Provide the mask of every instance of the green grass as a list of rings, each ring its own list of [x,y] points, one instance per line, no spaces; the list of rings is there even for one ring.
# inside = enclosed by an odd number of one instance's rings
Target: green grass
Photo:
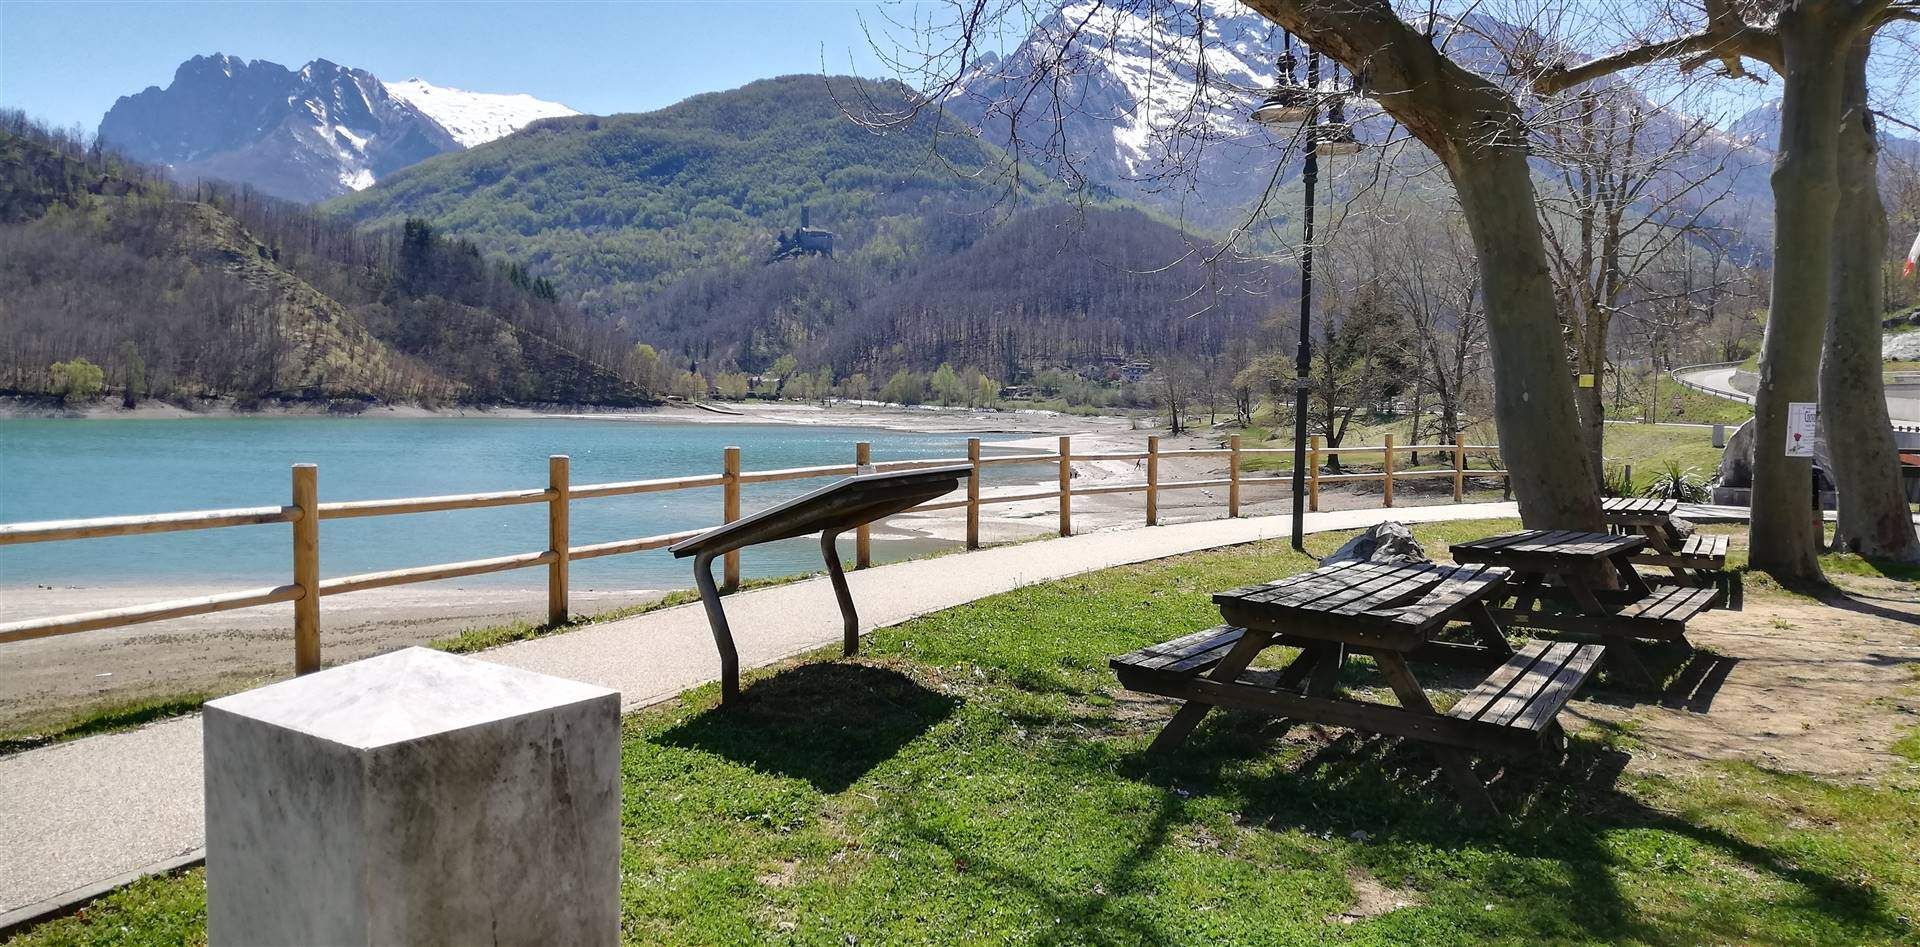
[[[720,712],[712,686],[626,720],[624,758],[623,939],[632,944],[1052,944],[1911,943],[1920,933],[1920,786],[1841,786],[1737,764],[1716,764],[1689,778],[1622,773],[1634,744],[1631,725],[1576,734],[1566,767],[1519,766],[1493,788],[1497,801],[1519,818],[1508,827],[1463,820],[1424,752],[1414,745],[1239,715],[1215,715],[1179,753],[1157,760],[1143,751],[1168,711],[1123,694],[1105,664],[1108,656],[1217,622],[1209,592],[1306,568],[1309,558],[1273,542],[1164,560],[1024,588],[875,632],[858,661],[817,654],[749,675],[743,704]],[[203,886],[198,872],[144,883],[21,939],[24,944],[196,943]],[[1417,905],[1344,924],[1357,877],[1402,889]],[[1485,520],[1418,528],[1429,550],[1513,525]],[[1323,554],[1347,536],[1309,536],[1310,551]],[[1348,686],[1372,683],[1356,666]]]
[[[1683,425],[1653,424],[1608,424],[1603,431],[1603,453],[1609,466],[1631,464],[1634,468],[1634,480],[1642,486],[1670,464],[1692,469],[1703,476],[1712,477],[1718,468],[1722,451],[1712,446],[1711,430]]]
[[[1752,407],[1744,403],[1683,387],[1668,374],[1662,372],[1657,379],[1658,407],[1656,421],[1706,424],[1721,423],[1732,427],[1743,423],[1752,416]],[[1644,410],[1644,406],[1623,405],[1623,411],[1630,414],[1638,410]]]
[[[84,714],[43,723],[31,723],[0,732],[0,756],[29,749],[98,734],[134,728],[161,719],[197,711],[204,702],[216,695],[204,691],[185,694],[116,702],[88,709]]]
[[[1632,464],[1637,482],[1643,484],[1671,463],[1694,470],[1710,478],[1718,468],[1721,451],[1712,446],[1711,430],[1684,424],[1607,424],[1604,431],[1604,452],[1608,465]],[[1404,418],[1368,425],[1355,425],[1343,443],[1352,447],[1382,445],[1385,435],[1391,433],[1398,444],[1406,444],[1410,426]],[[1291,432],[1250,429],[1242,433],[1244,447],[1291,447]],[[1407,453],[1396,455],[1396,471],[1451,467],[1451,454],[1422,455],[1419,466],[1410,465]],[[1355,452],[1342,454],[1343,467],[1358,471],[1377,472],[1381,465],[1380,453]],[[1243,469],[1249,472],[1291,468],[1291,456],[1263,455],[1243,460]],[[1470,444],[1497,444],[1491,422],[1481,422],[1468,428],[1467,436]],[[1476,455],[1470,457],[1470,464],[1483,469],[1488,461]]]

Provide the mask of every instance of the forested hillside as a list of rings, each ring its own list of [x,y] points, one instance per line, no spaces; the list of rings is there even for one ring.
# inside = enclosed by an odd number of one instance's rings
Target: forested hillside
[[[793,76],[755,82],[739,89],[697,96],[653,113],[549,119],[504,139],[416,165],[369,189],[325,205],[358,221],[380,225],[421,217],[551,277],[595,314],[634,307],[691,271],[714,266],[764,262],[773,250],[773,233],[798,225],[802,207],[810,208],[814,224],[837,233],[835,258],[874,264],[884,272],[979,231],[953,218],[990,212],[997,202],[1042,194],[1046,179],[1037,174],[1018,184],[985,174],[1002,166],[995,151],[958,126],[933,126],[933,117],[882,132],[849,120],[847,109],[904,107],[905,87],[815,76]]]
[[[1012,177],[1004,155],[968,130],[931,116],[884,130],[864,126],[848,114],[903,109],[910,100],[904,87],[845,78],[795,75],[701,96],[653,113],[551,120],[463,153],[439,156],[327,207],[376,226],[415,216],[521,261],[658,351],[667,365],[712,379],[739,372],[760,373],[789,356],[805,371],[881,379],[898,370],[930,370],[947,361],[1013,384],[1049,369],[1080,370],[1166,352],[1175,341],[1188,356],[1217,352],[1230,334],[1247,335],[1272,302],[1234,271],[1210,272],[1196,261],[1212,249],[1153,216],[1117,203],[1070,204],[1063,188],[1029,167]],[[815,226],[835,232],[833,254],[771,261],[780,236],[800,222],[804,208]]]
[[[559,300],[552,286],[419,222],[368,234],[299,206],[211,186],[183,193],[154,172],[46,130],[12,112],[0,117],[0,149],[7,175],[0,183],[0,390],[84,397],[104,389],[126,399],[225,396],[238,400],[343,398],[422,402],[633,402],[641,394],[604,364],[621,365],[627,342]]]
[[[1070,370],[1100,364],[1103,358],[1163,356],[1173,351],[1196,357],[1220,352],[1230,339],[1250,337],[1274,304],[1248,267],[1229,263],[1210,272],[1201,260],[1213,247],[1191,244],[1174,229],[1134,209],[1056,205],[1023,212],[969,241],[955,231],[948,249],[895,276],[876,266],[825,259],[804,259],[773,266],[745,264],[706,271],[682,280],[638,308],[633,324],[641,336],[660,346],[711,360],[742,345],[743,363],[756,365],[790,352],[804,365],[829,365],[842,376],[858,371],[874,375],[946,364],[975,366],[1003,380],[1016,381],[1049,368]]]

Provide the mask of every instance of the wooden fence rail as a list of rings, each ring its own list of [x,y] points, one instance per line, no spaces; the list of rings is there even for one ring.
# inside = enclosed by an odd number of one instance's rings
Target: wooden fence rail
[[[547,620],[554,625],[568,621],[569,566],[572,561],[659,549],[703,532],[704,528],[577,546],[570,539],[572,503],[581,500],[714,487],[722,488],[721,521],[731,522],[741,517],[743,485],[963,464],[973,467],[963,498],[926,502],[907,513],[965,508],[967,548],[980,546],[980,509],[989,505],[1047,500],[1058,502],[1058,535],[1072,536],[1072,498],[1125,493],[1145,493],[1146,525],[1158,525],[1161,491],[1226,487],[1228,517],[1239,517],[1244,485],[1285,486],[1281,477],[1248,478],[1243,471],[1246,457],[1290,455],[1285,448],[1244,448],[1235,434],[1225,447],[1163,453],[1158,436],[1148,436],[1145,452],[1075,454],[1069,436],[1060,437],[1057,452],[983,456],[979,438],[969,438],[966,457],[872,462],[870,442],[857,443],[854,464],[745,471],[739,447],[725,447],[720,473],[572,486],[567,455],[550,456],[546,488],[376,500],[318,502],[318,469],[309,463],[292,466],[289,505],[132,516],[0,524],[0,546],[279,523],[292,525],[290,584],[126,607],[0,623],[0,644],[287,602],[294,604],[294,673],[307,674],[321,667],[320,597],[532,567],[547,568]],[[532,504],[548,506],[545,550],[322,579],[319,570],[321,521]],[[1328,448],[1315,436],[1307,478],[1309,507],[1317,511],[1321,483],[1382,481],[1384,506],[1393,506],[1395,480],[1451,476],[1454,502],[1463,499],[1466,476],[1506,477],[1503,469],[1467,470],[1469,454],[1496,455],[1498,447],[1466,444],[1463,437],[1448,445],[1394,445],[1390,436],[1383,445]],[[1057,465],[1057,484],[1043,489],[984,495],[985,471],[1000,465]],[[1074,488],[1072,462],[1121,461],[1144,465],[1144,480]],[[1163,458],[1227,457],[1225,478],[1164,481],[1159,470]],[[1384,459],[1379,473],[1322,474],[1323,457],[1375,453]],[[1447,469],[1395,471],[1394,455],[1421,451],[1445,454],[1452,460]],[[855,569],[868,568],[871,561],[869,529],[861,526],[855,539]],[[739,587],[738,553],[725,564],[725,589]]]

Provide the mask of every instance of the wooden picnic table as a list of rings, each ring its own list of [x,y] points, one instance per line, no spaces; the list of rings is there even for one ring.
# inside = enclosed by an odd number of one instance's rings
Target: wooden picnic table
[[[1691,537],[1683,537],[1671,519],[1679,507],[1678,501],[1668,499],[1619,497],[1603,499],[1602,512],[1608,525],[1623,533],[1637,533],[1647,537],[1650,548],[1636,555],[1634,561],[1644,564],[1665,566],[1678,578],[1709,582],[1724,569],[1728,544],[1727,536],[1709,536],[1697,533]]]
[[[1651,542],[1645,535],[1622,535],[1564,530],[1526,530],[1451,545],[1455,562],[1497,564],[1513,570],[1514,605],[1491,609],[1501,620],[1530,627],[1595,635],[1607,643],[1607,656],[1617,669],[1649,686],[1654,680],[1632,648],[1633,640],[1672,640],[1690,648],[1685,636],[1686,621],[1713,605],[1719,590],[1709,587],[1672,586],[1652,587],[1633,567],[1633,557]],[[1563,597],[1570,598],[1577,612],[1535,608],[1535,604]],[[1618,589],[1605,588],[1617,581]]]
[[[1506,587],[1508,569],[1483,566],[1392,565],[1350,562],[1332,565],[1271,583],[1229,590],[1214,595],[1226,624],[1113,658],[1110,663],[1124,687],[1186,701],[1153,742],[1150,750],[1164,752],[1180,746],[1213,707],[1235,708],[1408,738],[1430,743],[1446,776],[1467,807],[1490,814],[1495,809],[1467,754],[1531,752],[1563,737],[1555,715],[1590,674],[1602,651],[1598,646],[1541,641],[1515,652],[1487,603]],[[1492,669],[1492,674],[1444,714],[1437,711],[1408,662],[1436,662]],[[1370,655],[1398,699],[1398,706],[1338,696],[1337,678],[1349,649]],[[1248,671],[1258,655],[1275,644],[1301,650],[1277,675]],[[1440,641],[1434,636],[1454,621],[1470,622],[1472,641]]]

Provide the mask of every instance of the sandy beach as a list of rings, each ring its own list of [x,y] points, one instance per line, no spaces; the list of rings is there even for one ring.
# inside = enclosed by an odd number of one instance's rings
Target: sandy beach
[[[242,410],[229,399],[209,399],[190,408],[150,399],[130,409],[108,399],[70,407],[40,400],[0,397],[0,419],[127,420],[163,420],[312,417],[383,419],[476,419],[579,420],[717,424],[778,424],[848,426],[926,433],[1048,433],[1063,434],[1129,430],[1135,423],[1146,424],[1150,419],[1062,414],[1054,411],[1016,408],[1004,409],[898,405],[878,402],[837,400],[828,404],[772,401],[670,403],[652,407],[608,408],[569,406],[459,406],[431,408],[414,405],[308,402],[269,403],[261,407]]]
[[[89,707],[182,694],[227,692],[287,675],[291,662],[291,606],[285,604],[9,644],[0,684],[0,732],[32,730]],[[641,412],[513,415],[557,421],[579,417],[631,419],[634,423],[768,423],[858,426],[942,433],[1025,433],[1029,437],[996,443],[996,448],[1053,452],[1060,434],[1073,434],[1076,454],[1141,452],[1148,432],[1126,418],[1089,418],[1052,413],[917,409],[875,405],[755,405],[731,415],[687,407]],[[326,598],[322,612],[324,660],[329,664],[342,663],[479,627],[542,618],[546,597],[532,572],[523,586],[473,585],[457,580],[368,591]],[[109,586],[27,586],[0,589],[0,621],[112,608],[211,594],[234,588],[139,582]],[[965,536],[965,510],[900,515],[873,527],[876,558],[883,560],[961,546]],[[992,544],[1054,535],[1058,524],[1058,501],[1050,498],[985,505],[981,517],[982,542]],[[1073,520],[1077,534],[1143,526],[1144,497],[1138,492],[1074,497]],[[1217,446],[1218,439],[1204,433],[1162,438],[1161,476],[1164,481],[1225,477],[1225,457],[1181,457],[1184,451]],[[1164,491],[1159,504],[1163,523],[1215,518],[1225,514],[1226,490],[1222,487]],[[575,615],[590,615],[655,600],[670,590],[655,588],[576,588],[570,601]],[[1243,486],[1243,514],[1277,514],[1290,508],[1286,478],[1247,473]],[[1072,465],[1075,488],[1145,481],[1144,461],[1087,461]],[[986,499],[1053,487],[1054,478],[1018,480],[1015,468],[990,468],[981,492]],[[1322,492],[1322,509],[1378,505],[1378,489],[1356,485]],[[1409,505],[1450,500],[1443,480],[1409,481],[1397,491],[1397,502]]]

